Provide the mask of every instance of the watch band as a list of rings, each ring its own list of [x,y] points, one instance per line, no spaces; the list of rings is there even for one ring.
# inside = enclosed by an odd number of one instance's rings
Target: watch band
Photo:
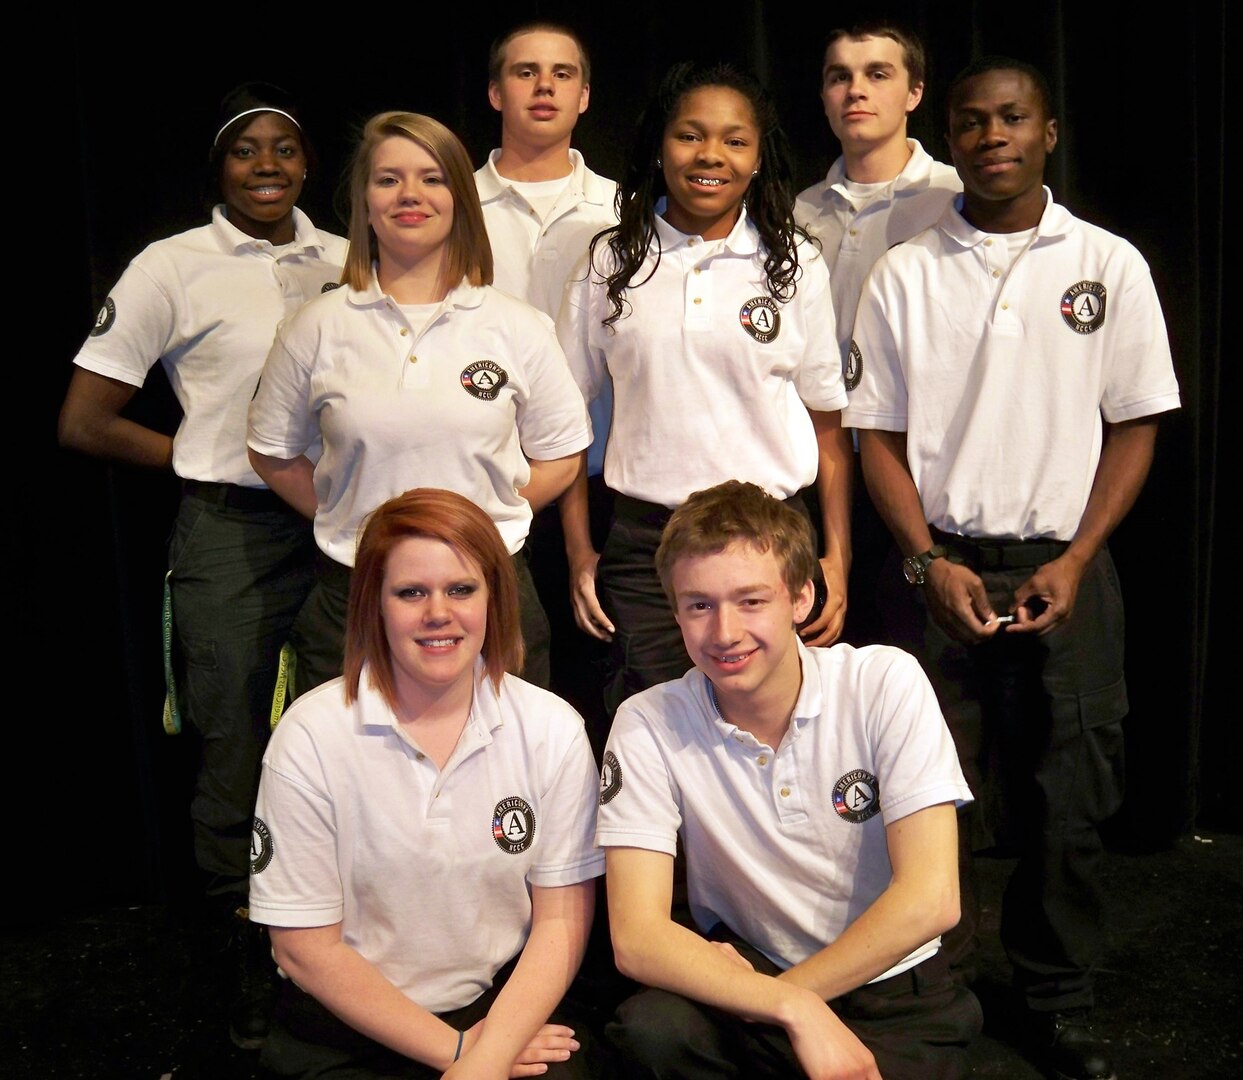
[[[947,553],[946,547],[940,544],[936,544],[924,552],[904,558],[902,564],[902,569],[905,580],[910,584],[916,586],[923,586],[926,581],[928,568],[934,560],[945,557]]]

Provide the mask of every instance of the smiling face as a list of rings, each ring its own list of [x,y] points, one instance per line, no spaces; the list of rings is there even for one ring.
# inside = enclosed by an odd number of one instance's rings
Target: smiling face
[[[419,536],[405,538],[393,548],[386,563],[382,590],[381,613],[391,660],[394,685],[399,699],[409,700],[466,688],[472,684],[474,663],[483,648],[487,624],[488,591],[480,566],[445,541]]]
[[[681,557],[674,565],[670,576],[676,616],[689,657],[713,684],[723,712],[736,711],[731,718],[737,723],[747,706],[759,706],[788,700],[791,709],[800,687],[801,675],[794,626],[809,613],[814,594],[809,580],[792,596],[783,578],[781,565],[772,550],[762,552],[748,542],[734,542],[719,552]]]
[[[1013,232],[1037,226],[1044,207],[1043,183],[1046,158],[1057,143],[1057,122],[1046,115],[1041,95],[1030,76],[1021,70],[997,69],[969,78],[958,87],[950,104],[947,140],[951,156],[964,186],[963,213],[967,220],[984,231]]]
[[[923,84],[911,85],[901,44],[889,37],[867,37],[856,39],[841,36],[828,47],[824,61],[822,96],[826,116],[833,131],[847,152],[859,152],[900,142],[905,147],[907,116],[921,102]]]
[[[727,236],[737,220],[754,172],[760,167],[759,152],[761,137],[752,107],[744,95],[728,87],[708,86],[689,91],[680,101],[672,119],[666,127],[662,143],[662,165],[668,196],[665,218],[675,229],[711,240]]]
[[[409,138],[392,136],[383,140],[373,152],[367,190],[368,222],[376,237],[382,276],[392,268],[408,268],[430,257],[444,262],[444,247],[453,226],[454,200],[439,162],[422,146]]]
[[[221,167],[221,189],[229,221],[248,235],[275,243],[288,243],[294,239],[293,210],[302,189],[307,163],[298,128],[290,119],[277,113],[268,112],[257,115],[232,142],[224,156]]]
[[[547,31],[532,31],[513,38],[507,45],[499,79],[489,82],[489,102],[502,114],[503,146],[519,146],[534,150],[543,150],[563,144],[567,147],[578,118],[588,107],[590,87],[583,82],[582,62],[576,41],[566,35]]]

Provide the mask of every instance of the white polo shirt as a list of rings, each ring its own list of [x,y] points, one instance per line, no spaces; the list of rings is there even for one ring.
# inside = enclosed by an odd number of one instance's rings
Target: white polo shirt
[[[796,200],[795,211],[796,222],[820,241],[829,272],[839,341],[844,357],[851,338],[851,330],[863,284],[874,263],[890,248],[935,225],[955,195],[963,189],[955,168],[931,158],[916,139],[906,140],[912,155],[898,176],[864,200],[849,191],[843,157],[839,157],[830,168],[825,180],[803,191]]]
[[[409,998],[435,1013],[463,1007],[489,987],[497,970],[523,949],[531,926],[530,887],[564,887],[602,875],[604,855],[591,843],[598,778],[581,717],[559,697],[505,674],[499,695],[478,664],[473,708],[457,747],[441,772],[422,752],[363,673],[358,700],[347,708],[338,678],[299,698],[276,730],[264,757],[253,838],[250,916],[255,921],[278,927],[312,927],[342,923],[342,937]]]
[[[784,969],[801,962],[834,940],[878,898],[892,880],[885,827],[928,806],[971,801],[952,741],[928,681],[914,658],[892,646],[805,648],[799,643],[802,684],[788,732],[776,750],[722,719],[712,703],[707,677],[697,670],[627,699],[614,720],[604,761],[596,840],[601,847],[634,847],[674,855],[679,829],[686,854],[690,908],[695,922],[704,933],[722,921]],[[938,949],[939,937],[921,946],[876,979],[887,978],[926,959]]]
[[[611,326],[601,325],[609,310],[603,277],[613,257],[606,247],[597,247],[596,267],[570,279],[556,330],[582,395],[591,402],[608,374],[615,390],[613,427],[605,457],[604,477],[611,488],[632,497],[675,508],[692,492],[734,478],[754,482],[778,497],[786,498],[814,482],[818,467],[817,443],[808,410],[835,411],[845,402],[827,269],[811,243],[799,244],[797,291],[787,302],[775,301],[768,292],[758,231],[744,213],[724,241],[708,241],[679,232],[658,216],[653,247],[626,293],[626,312]]]
[[[528,459],[551,460],[574,454],[591,442],[586,412],[547,317],[497,289],[461,284],[451,291],[424,326],[413,328],[398,304],[382,292],[374,276],[363,293],[344,287],[317,300],[280,327],[249,415],[249,445],[258,452],[284,459],[298,457],[322,435],[324,447],[313,478],[319,504],[313,529],[321,550],[340,563],[353,566],[357,534],[366,515],[387,499],[414,487],[431,486],[457,491],[490,514],[512,554],[524,545],[532,510],[519,491],[530,479]]]
[[[586,252],[593,235],[618,223],[614,207],[617,184],[588,170],[579,151],[569,150],[572,169],[567,185],[547,215],[542,218],[494,167],[502,151],[495,149],[474,176],[494,257],[494,286],[523,300],[555,319],[565,283]]]
[[[211,224],[151,244],[133,260],[112,290],[75,362],[79,367],[139,388],[153,364],[162,362],[184,414],[173,442],[173,469],[182,478],[261,488],[265,486],[250,466],[245,445],[246,413],[278,323],[340,279],[347,246],[345,239],[315,229],[303,212],[294,209],[295,239],[276,249],[267,241],[250,237],[228,222],[223,206],[215,207]]]
[[[929,523],[947,532],[973,537],[1074,539],[1095,478],[1102,442],[1102,425],[1158,414],[1180,406],[1164,320],[1146,262],[1129,242],[1070,215],[1045,188],[1046,207],[1029,246],[1011,262],[1005,239],[978,231],[961,216],[957,199],[936,227],[888,253],[876,265],[864,291],[853,332],[862,370],[843,420],[848,426],[907,432],[907,459]]]

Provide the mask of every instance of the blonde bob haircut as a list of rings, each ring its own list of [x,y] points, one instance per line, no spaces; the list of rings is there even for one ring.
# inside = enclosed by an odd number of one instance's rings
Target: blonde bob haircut
[[[505,671],[519,672],[525,656],[520,624],[517,580],[512,560],[491,517],[460,494],[441,489],[421,488],[408,491],[382,504],[367,518],[351,577],[345,641],[344,675],[347,705],[357,699],[363,666],[368,666],[370,683],[392,707],[396,706],[392,659],[383,618],[383,586],[390,553],[406,538],[423,537],[444,541],[478,567],[487,589],[486,626],[482,654],[487,674],[498,689]]]
[[[733,480],[693,493],[673,514],[666,525],[655,558],[656,567],[668,601],[677,608],[672,586],[672,570],[679,559],[718,553],[734,543],[746,543],[759,552],[772,551],[777,559],[783,580],[792,598],[815,576],[817,563],[810,523],[793,509],[755,484]]]
[[[453,222],[446,244],[448,258],[444,269],[446,290],[454,287],[464,278],[476,287],[493,283],[493,259],[469,157],[459,138],[438,121],[425,115],[391,110],[372,117],[365,125],[349,169],[349,246],[342,281],[355,291],[363,291],[370,285],[372,264],[379,256],[375,235],[368,222],[367,195],[374,153],[381,143],[392,136],[410,139],[430,154],[440,166],[453,201]]]

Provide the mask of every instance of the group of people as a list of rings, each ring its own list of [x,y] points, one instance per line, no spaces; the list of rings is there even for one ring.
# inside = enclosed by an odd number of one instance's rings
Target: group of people
[[[1058,131],[1044,77],[1022,61],[986,57],[950,84],[944,166],[905,132],[924,91],[925,55],[912,33],[883,23],[833,32],[823,55],[823,108],[843,151],[824,180],[796,197],[789,152],[772,102],[759,81],[729,65],[677,64],[642,113],[620,185],[593,174],[569,143],[591,94],[588,54],[572,29],[535,22],[499,38],[490,55],[488,99],[502,118],[502,145],[477,172],[453,132],[419,113],[383,112],[365,125],[349,173],[349,242],[316,230],[295,206],[314,155],[296,104],[277,86],[249,83],[225,97],[210,159],[223,196],[210,225],[149,246],[124,272],[79,354],[59,423],[62,443],[123,462],[175,469],[185,491],[169,555],[170,705],[202,734],[203,756],[192,807],[197,861],[226,918],[241,914],[249,951],[270,947],[283,977],[271,1025],[265,996],[243,995],[230,1032],[281,1076],[662,1076],[960,1077],[982,1016],[969,988],[974,932],[970,853],[986,846],[1019,854],[1001,925],[1042,1063],[1059,1077],[1109,1080],[1110,1048],[1087,1023],[1100,925],[1098,827],[1121,800],[1121,598],[1104,542],[1137,497],[1151,460],[1157,415],[1179,406],[1169,347],[1148,269],[1133,247],[1058,207],[1042,180]],[[597,763],[579,715],[549,691],[551,634],[525,549],[536,513],[558,506],[575,621],[611,649],[608,744]],[[641,985],[596,1039],[576,986],[603,873],[616,969]],[[904,578],[921,615],[911,657],[887,644],[841,644],[849,598],[874,607],[883,574]],[[133,423],[123,410],[158,359],[185,410],[175,439]],[[589,521],[600,468],[613,505],[600,552]],[[902,565],[879,566],[883,521]],[[288,683],[298,698],[272,731]]]

